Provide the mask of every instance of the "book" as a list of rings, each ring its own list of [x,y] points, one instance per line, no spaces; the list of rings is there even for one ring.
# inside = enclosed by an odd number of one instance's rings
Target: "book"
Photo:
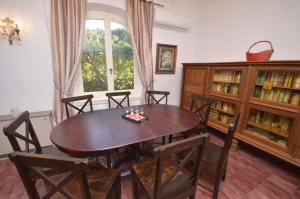
[[[294,78],[293,85],[292,87],[296,89],[300,89],[300,74],[298,74],[300,73],[296,74]]]
[[[272,100],[274,95],[275,91],[273,88],[270,92],[270,94],[268,98],[268,100]]]
[[[285,103],[289,103],[289,100],[291,95],[291,91],[286,91],[282,102]]]
[[[291,88],[292,87],[292,83],[295,75],[294,73],[290,73],[290,77],[288,83],[288,87]]]
[[[300,94],[294,94],[292,98],[291,103],[293,105],[299,105]]]
[[[240,72],[236,72],[235,78],[235,82],[238,83],[240,83],[241,72],[239,71]]]
[[[283,103],[284,95],[285,95],[285,91],[284,90],[280,90],[279,95],[277,99],[277,102],[281,103],[282,101]]]
[[[273,96],[272,101],[277,101],[277,100],[279,96],[279,91],[280,93],[279,89],[276,89]]]

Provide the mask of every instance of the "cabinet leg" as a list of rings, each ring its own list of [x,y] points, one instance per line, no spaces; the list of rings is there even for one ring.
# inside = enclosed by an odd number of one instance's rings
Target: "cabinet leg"
[[[233,138],[231,147],[231,151],[236,152],[238,149],[239,145],[239,141],[237,139]]]

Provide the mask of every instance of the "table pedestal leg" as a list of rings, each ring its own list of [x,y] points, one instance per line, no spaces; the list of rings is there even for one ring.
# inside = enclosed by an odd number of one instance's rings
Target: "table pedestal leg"
[[[126,163],[131,162],[129,161],[134,160],[136,163],[139,159],[139,144],[133,144],[135,145],[131,145],[125,149],[124,153],[122,154],[121,155],[113,165],[113,168],[117,169],[118,168],[123,164]]]

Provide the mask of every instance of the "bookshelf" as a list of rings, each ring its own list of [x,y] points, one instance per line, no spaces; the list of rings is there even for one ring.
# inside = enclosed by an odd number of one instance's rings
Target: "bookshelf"
[[[191,102],[190,98],[191,94],[198,94],[215,99],[215,102],[212,106],[209,116],[208,125],[224,133],[227,132],[228,123],[235,113],[240,112],[241,114],[239,123],[234,138],[236,143],[241,141],[271,154],[300,167],[300,127],[300,61],[271,61],[267,62],[230,62],[208,63],[183,63],[181,99],[181,107],[189,109]]]

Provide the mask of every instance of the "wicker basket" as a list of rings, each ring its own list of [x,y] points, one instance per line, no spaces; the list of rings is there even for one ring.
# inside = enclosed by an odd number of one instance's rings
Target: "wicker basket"
[[[250,46],[247,52],[246,51],[246,55],[247,61],[269,61],[274,51],[272,44],[270,41],[259,41]],[[257,44],[260,43],[265,43],[263,42],[268,43],[269,43],[271,48],[270,50],[267,50],[263,51],[254,53],[250,52],[251,48]]]

